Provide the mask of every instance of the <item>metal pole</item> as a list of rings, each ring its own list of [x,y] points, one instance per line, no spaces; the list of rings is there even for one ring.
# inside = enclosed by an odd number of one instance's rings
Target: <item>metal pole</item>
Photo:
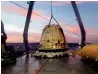
[[[85,46],[86,42],[86,33],[81,19],[77,6],[75,2],[76,1],[71,1],[72,6],[74,10],[76,17],[78,21],[81,33],[81,37],[82,35],[81,40],[81,45],[82,43],[81,48],[83,48]]]
[[[23,36],[23,39],[25,47],[27,54],[29,54],[29,49],[30,49],[28,45],[28,30],[30,22],[31,17],[34,4],[34,1],[30,1],[28,11],[26,20],[25,25]]]

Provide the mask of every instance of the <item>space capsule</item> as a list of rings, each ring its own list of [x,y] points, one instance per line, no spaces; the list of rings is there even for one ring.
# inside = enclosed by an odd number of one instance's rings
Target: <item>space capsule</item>
[[[49,57],[62,56],[64,55],[64,51],[66,51],[67,45],[67,43],[62,29],[60,25],[54,24],[50,24],[52,25],[46,25],[42,32],[41,39],[40,38],[40,43],[39,52],[35,55],[38,56],[45,56]]]
[[[43,30],[40,42],[40,46],[39,51],[47,51],[45,52],[50,51],[61,51],[65,50],[67,46],[65,37],[62,29],[60,25],[56,25],[54,24],[52,25],[46,25],[44,29]]]

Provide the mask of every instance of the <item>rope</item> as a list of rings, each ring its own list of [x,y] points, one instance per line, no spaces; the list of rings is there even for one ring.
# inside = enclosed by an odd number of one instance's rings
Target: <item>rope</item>
[[[12,1],[8,1],[18,6],[19,7],[24,8],[22,9],[29,10],[24,7]],[[50,20],[34,12],[31,12],[38,16],[44,19],[48,20]]]
[[[54,19],[58,24],[59,26],[59,24],[54,17],[53,17],[52,8],[52,0],[51,3],[51,15],[50,22],[49,19],[46,18],[34,12],[31,12],[38,16],[42,18],[47,20],[48,21],[49,21],[49,25],[50,24],[52,17],[54,18]],[[18,6],[19,7],[24,8],[22,9],[29,10],[24,7],[12,1],[8,1]],[[76,19],[71,22],[70,23],[71,23],[76,20],[78,19]],[[67,24],[65,26],[69,25],[69,23]],[[73,32],[72,34],[74,34]],[[77,34],[77,36],[78,36],[78,35]]]
[[[58,21],[54,18],[52,8],[52,0],[51,3],[51,17],[49,22],[49,26],[53,17],[54,21],[55,20],[58,25],[59,25]]]
[[[51,16],[53,16],[52,9],[52,0],[51,3]]]
[[[51,17],[49,22],[49,26],[50,24],[53,16],[52,9],[52,0],[51,2]]]
[[[54,19],[57,23],[59,25],[58,21],[53,17]]]

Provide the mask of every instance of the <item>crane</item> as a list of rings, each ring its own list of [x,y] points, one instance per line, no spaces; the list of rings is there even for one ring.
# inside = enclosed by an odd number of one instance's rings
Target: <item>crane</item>
[[[28,45],[28,30],[29,26],[32,13],[32,10],[34,5],[34,1],[30,1],[29,4],[29,6],[27,16],[24,29],[23,35],[23,39],[25,47],[27,54],[29,54],[29,49],[30,49]]]
[[[86,42],[86,33],[81,19],[77,6],[75,1],[71,1],[72,6],[74,10],[76,17],[77,18],[80,29],[81,33],[81,45],[82,43],[81,48],[83,48],[85,46]]]
[[[34,5],[34,1],[30,1],[28,11],[26,20],[25,25],[23,36],[23,40],[25,45],[25,48],[28,55],[29,53],[29,49],[30,49],[28,45],[28,30],[29,26],[32,13],[32,10]],[[81,45],[82,43],[81,48],[83,48],[85,46],[86,42],[86,35],[85,31],[81,18],[76,4],[75,1],[71,1],[72,6],[74,10],[76,17],[78,21],[81,33]]]

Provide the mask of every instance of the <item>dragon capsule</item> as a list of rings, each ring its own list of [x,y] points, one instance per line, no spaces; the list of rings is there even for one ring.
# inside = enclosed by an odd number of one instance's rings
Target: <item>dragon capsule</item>
[[[40,41],[39,53],[38,51],[37,55],[40,56],[54,57],[57,56],[63,56],[64,55],[64,51],[65,51],[67,47],[67,43],[62,29],[60,25],[53,24],[51,25],[46,25],[44,29],[43,30]]]
[[[65,49],[67,46],[66,45],[66,41],[62,28],[61,29],[60,25],[47,25],[43,30],[40,42],[40,49],[39,47],[40,51],[57,51],[60,50],[58,51],[62,50],[61,51]]]

